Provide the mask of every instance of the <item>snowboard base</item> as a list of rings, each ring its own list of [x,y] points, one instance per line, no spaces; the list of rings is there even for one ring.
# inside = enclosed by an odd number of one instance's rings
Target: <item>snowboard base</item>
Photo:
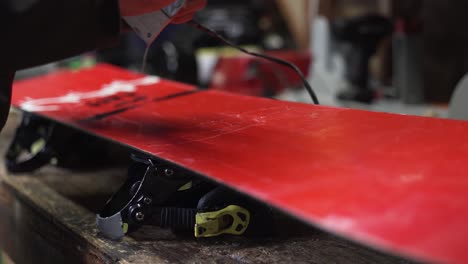
[[[387,114],[276,101],[209,91],[198,91],[193,87],[133,73],[101,64],[95,68],[76,72],[61,72],[42,78],[16,83],[13,104],[19,108],[117,143],[232,188],[282,210],[308,223],[367,245],[396,253],[436,262],[464,263],[468,261],[464,240],[468,233],[465,224],[468,220],[468,198],[465,168],[468,163],[468,122]]]

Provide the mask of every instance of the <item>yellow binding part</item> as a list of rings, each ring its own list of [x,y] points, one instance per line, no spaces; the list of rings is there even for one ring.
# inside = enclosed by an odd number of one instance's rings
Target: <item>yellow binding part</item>
[[[241,235],[245,232],[248,227],[250,220],[250,215],[249,211],[239,206],[234,205],[230,205],[222,209],[217,211],[200,213],[196,214],[195,237],[199,238],[204,237],[211,237],[218,236],[224,234]]]

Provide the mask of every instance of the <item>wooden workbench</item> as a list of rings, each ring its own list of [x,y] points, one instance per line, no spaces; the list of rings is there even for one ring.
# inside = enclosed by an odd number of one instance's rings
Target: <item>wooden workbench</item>
[[[187,236],[175,235],[170,231],[153,228],[145,228],[120,242],[109,241],[97,235],[95,227],[95,212],[104,204],[106,200],[119,186],[125,177],[125,168],[107,169],[90,172],[72,172],[49,167],[30,175],[9,176],[0,165],[0,248],[16,263],[197,263],[408,263],[407,261],[379,253],[375,251],[343,240],[293,221],[286,231],[295,226],[294,230],[302,230],[299,235],[284,234],[269,238],[251,239],[236,237],[227,237],[197,240]],[[0,136],[0,151],[3,155],[12,135],[17,118],[14,114]]]

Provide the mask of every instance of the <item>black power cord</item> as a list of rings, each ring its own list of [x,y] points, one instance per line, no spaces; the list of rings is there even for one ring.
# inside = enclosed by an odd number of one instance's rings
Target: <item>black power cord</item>
[[[292,69],[299,75],[303,82],[305,87],[309,94],[313,102],[318,105],[320,104],[316,94],[307,80],[299,68],[295,65],[287,61],[277,58],[263,54],[249,51],[243,48],[232,43],[219,34],[195,21],[191,20],[187,24],[194,27],[199,30],[206,33],[211,36],[221,41],[225,44],[238,50],[249,55],[262,58],[269,61],[288,67]]]

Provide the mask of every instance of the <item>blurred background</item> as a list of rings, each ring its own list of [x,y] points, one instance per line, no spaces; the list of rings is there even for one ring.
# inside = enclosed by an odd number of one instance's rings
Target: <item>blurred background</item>
[[[255,51],[261,51],[295,63],[308,77],[322,104],[389,112],[431,116],[464,118],[464,84],[461,80],[468,71],[468,31],[461,29],[468,19],[465,13],[468,8],[468,2],[463,0],[442,1],[438,0],[266,0],[208,0],[208,7],[197,14],[195,20],[213,29],[237,44]],[[224,46],[213,38],[186,25],[170,25],[160,36],[150,49],[146,73],[198,86],[202,89],[213,89],[254,96],[261,96],[307,103],[311,102],[298,76],[288,69],[257,58],[247,56]],[[132,32],[122,36],[119,45],[111,49],[101,50],[52,64],[24,71],[18,74],[17,78],[27,78],[65,67],[75,69],[104,62],[139,71],[141,67],[145,44]]]

